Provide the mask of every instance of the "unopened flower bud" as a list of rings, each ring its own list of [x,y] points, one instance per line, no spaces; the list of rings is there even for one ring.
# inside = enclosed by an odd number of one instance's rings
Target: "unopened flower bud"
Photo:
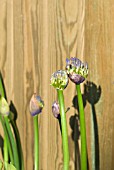
[[[42,112],[43,106],[44,108],[44,103],[41,98],[41,97],[36,95],[36,93],[34,93],[30,101],[30,112],[32,116],[34,116]]]
[[[5,98],[1,96],[0,97],[0,114],[2,114],[4,116],[8,116],[10,111],[9,110],[9,106]]]
[[[59,118],[60,116],[60,112],[59,103],[56,101],[54,101],[52,105],[52,111],[55,118]]]
[[[67,57],[66,62],[66,70],[69,77],[71,81],[75,83],[75,84],[79,84],[83,82],[88,75],[88,67],[87,63],[82,63],[78,58],[74,57],[75,58],[71,57],[69,60]]]
[[[66,71],[62,70],[60,70],[56,71],[56,72],[52,74],[51,79],[51,85],[57,89],[62,90],[63,90],[67,87],[68,83],[68,77]]]

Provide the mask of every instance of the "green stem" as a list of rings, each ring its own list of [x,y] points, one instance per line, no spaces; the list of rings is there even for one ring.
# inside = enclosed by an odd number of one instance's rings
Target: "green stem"
[[[5,98],[6,98],[4,86],[1,74],[0,72],[0,94]]]
[[[0,121],[1,121],[4,132],[4,136],[6,141],[4,142],[7,142],[7,147],[9,152],[10,160],[13,165],[14,160],[13,159],[13,155],[10,143],[8,136],[7,130],[5,124],[4,120],[1,115],[0,113]],[[3,156],[5,156],[4,160],[7,161],[6,155]],[[4,143],[4,150],[5,150],[6,150],[5,146],[6,148],[6,146]],[[7,151],[3,151],[5,152],[3,153],[5,154],[9,154],[7,153],[5,153]],[[7,156],[8,156],[9,155],[7,155]]]
[[[61,124],[62,130],[62,138],[63,152],[64,166],[64,170],[69,170],[69,154],[68,139],[67,124],[66,119],[65,108],[64,104],[64,100],[63,91],[61,90],[57,90],[58,94],[58,97],[60,108]]]
[[[4,137],[4,161],[8,162],[8,148],[7,143],[6,134]],[[3,86],[3,83],[1,73],[0,74],[0,94],[5,98],[6,97],[5,94],[5,90]],[[3,133],[5,134],[5,132]],[[1,119],[1,121],[2,121],[2,120]]]
[[[77,94],[78,98],[79,111],[80,115],[80,126],[81,140],[81,170],[87,170],[87,155],[86,140],[86,130],[85,119],[84,110],[82,96],[81,92],[80,85],[76,85]]]
[[[34,170],[38,170],[39,168],[39,135],[38,122],[38,115],[37,115],[33,117],[34,125]]]
[[[19,165],[19,160],[18,153],[17,146],[15,142],[14,137],[12,133],[10,125],[7,117],[4,117],[6,126],[8,133],[11,143],[13,153],[14,159],[14,166],[15,166],[17,170],[20,170]]]
[[[4,161],[7,162],[8,162],[8,150],[7,143],[6,134],[4,137]]]

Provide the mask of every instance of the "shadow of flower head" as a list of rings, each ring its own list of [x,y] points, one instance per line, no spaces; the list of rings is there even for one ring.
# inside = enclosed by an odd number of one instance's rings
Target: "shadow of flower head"
[[[70,126],[72,130],[72,134],[71,134],[73,141],[77,141],[78,140],[80,135],[79,122],[79,117],[76,113],[75,115],[71,116],[69,122]]]
[[[92,105],[96,104],[99,100],[101,95],[101,86],[96,87],[98,86],[92,82],[88,81],[86,82],[88,83],[84,84],[84,93],[87,101]]]

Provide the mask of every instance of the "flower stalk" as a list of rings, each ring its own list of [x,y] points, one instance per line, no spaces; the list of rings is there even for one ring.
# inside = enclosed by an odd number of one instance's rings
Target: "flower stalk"
[[[8,157],[8,152],[9,154],[10,160],[13,165],[14,161],[13,156],[10,140],[9,142],[9,139],[7,131],[5,124],[5,122],[0,113],[0,121],[1,121],[4,132],[4,139],[6,143],[4,143],[4,161],[8,162],[7,161]]]
[[[6,127],[5,122],[1,115],[1,112],[0,115],[0,120],[2,124],[4,131],[4,161],[7,162],[8,162],[8,157],[9,159],[8,154],[9,151],[10,160],[13,165],[14,160],[13,157],[13,155],[11,145],[11,144],[8,138],[9,138],[8,135],[8,133]],[[7,117],[9,113],[7,112],[9,112],[9,108],[8,104],[5,99],[6,97],[4,86],[1,74],[0,72],[0,104],[1,106],[0,111],[3,112],[4,112],[4,113]],[[2,108],[4,105],[5,107],[2,109]]]
[[[71,57],[69,60],[67,57],[66,62],[66,71],[70,80],[74,83],[75,83],[76,87],[77,94],[78,98],[79,111],[80,123],[81,142],[81,170],[87,170],[87,156],[86,135],[86,130],[85,119],[83,103],[81,91],[80,86],[81,83],[87,78],[88,74],[88,64],[86,63],[82,63],[79,59],[75,57]]]
[[[86,128],[85,119],[84,110],[82,96],[80,86],[80,84],[79,84],[75,86],[77,87],[76,88],[78,99],[79,111],[80,115],[79,113],[80,121],[80,126],[81,140],[81,170],[87,170],[87,150],[86,146],[87,148],[86,141]]]
[[[14,139],[14,137],[12,133],[10,125],[7,117],[4,117],[5,123],[9,138],[10,139],[12,148],[14,160],[14,166],[15,166],[17,170],[20,170],[19,161],[18,152],[16,143]]]
[[[63,152],[64,166],[63,170],[64,169],[65,170],[69,170],[69,154],[68,139],[67,125],[66,118],[65,110],[64,101],[63,90],[57,90],[59,103],[60,107],[61,124],[62,132],[62,138]]]
[[[37,115],[33,117],[34,125],[34,159],[35,157],[34,162],[34,167],[35,165],[34,170],[38,170],[39,168],[39,135],[38,122],[38,115]]]
[[[34,170],[39,170],[39,136],[38,121],[38,114],[39,114],[41,113],[44,106],[44,103],[40,96],[37,96],[36,93],[34,93],[31,98],[30,103],[30,112],[31,116],[33,116],[34,132]]]
[[[63,90],[67,87],[68,83],[68,77],[66,71],[62,70],[60,70],[56,71],[56,72],[52,74],[51,79],[51,85],[55,88],[56,88],[58,94],[59,107],[57,105],[57,108],[55,110],[56,112],[54,113],[58,113],[59,112],[59,108],[60,106],[60,118],[61,122],[62,138],[63,154],[63,161],[64,159],[63,165],[64,163],[63,168],[65,170],[69,170],[69,154],[68,139],[67,125],[66,118],[65,108],[64,103],[64,99]]]

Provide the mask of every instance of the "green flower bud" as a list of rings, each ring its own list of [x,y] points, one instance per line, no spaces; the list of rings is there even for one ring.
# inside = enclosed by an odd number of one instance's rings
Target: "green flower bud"
[[[51,79],[51,85],[57,89],[62,90],[63,90],[67,87],[68,83],[68,77],[66,71],[62,70],[60,70],[56,71],[56,72],[52,74]]]
[[[9,108],[9,106],[5,98],[1,96],[0,97],[0,114],[2,114],[4,116],[8,116],[10,111]]]

